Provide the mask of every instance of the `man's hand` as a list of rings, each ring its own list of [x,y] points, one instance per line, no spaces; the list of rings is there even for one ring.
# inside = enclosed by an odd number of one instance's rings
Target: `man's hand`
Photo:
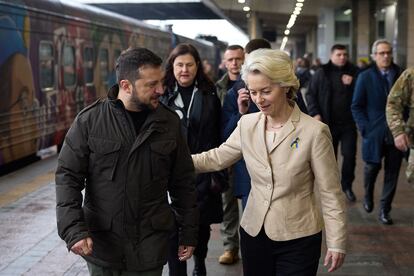
[[[399,150],[404,152],[408,150],[409,144],[409,140],[407,134],[403,133],[394,138],[395,147]]]
[[[75,254],[83,256],[90,255],[92,254],[93,244],[92,239],[89,237],[86,238],[81,240],[76,243],[71,247],[71,251]]]
[[[178,249],[178,257],[180,261],[185,261],[190,258],[193,254],[195,247],[191,246],[180,245]]]
[[[238,93],[238,98],[237,100],[239,112],[241,114],[246,114],[248,110],[250,102],[250,96],[248,90],[244,88],[242,88],[237,91]]]
[[[345,85],[351,85],[353,78],[352,76],[347,74],[343,74],[342,77],[342,83]]]
[[[326,267],[331,263],[330,267],[328,268],[328,272],[332,272],[336,270],[341,267],[343,263],[345,258],[345,254],[328,250],[326,254],[324,262],[324,266]]]

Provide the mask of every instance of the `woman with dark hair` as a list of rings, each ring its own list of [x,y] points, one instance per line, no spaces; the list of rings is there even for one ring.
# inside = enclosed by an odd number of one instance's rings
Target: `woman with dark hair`
[[[177,113],[181,119],[182,130],[186,138],[191,154],[199,153],[217,147],[220,143],[220,121],[221,105],[216,93],[215,85],[204,72],[201,59],[198,52],[192,44],[179,44],[171,53],[167,61],[166,67],[165,84],[166,90],[161,101]],[[221,222],[223,217],[221,194],[227,183],[225,176],[222,172],[200,174],[196,175],[196,186],[198,194],[197,200],[200,213],[200,218],[198,244],[194,252],[194,261],[195,265],[193,275],[206,275],[205,259],[207,254],[207,246],[210,236],[210,224]],[[171,276],[186,275],[186,262],[180,262],[177,256],[177,250],[183,250],[178,247],[179,231],[174,236],[170,247],[169,268]]]

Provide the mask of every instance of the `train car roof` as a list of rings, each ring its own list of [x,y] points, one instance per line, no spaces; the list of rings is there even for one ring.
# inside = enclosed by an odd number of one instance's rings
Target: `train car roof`
[[[38,0],[34,1],[32,0],[16,1],[13,3],[7,2],[9,1],[0,0],[0,4],[2,4],[14,7],[18,6],[30,10],[40,12],[46,14],[80,22],[87,24],[93,23],[110,28],[116,28],[117,25],[130,25],[144,29],[151,29],[149,30],[165,33],[169,33],[169,32],[158,27],[130,17],[113,12],[94,6],[85,4],[72,0]],[[206,40],[192,39],[187,37],[179,36],[188,39],[210,46],[214,44]]]

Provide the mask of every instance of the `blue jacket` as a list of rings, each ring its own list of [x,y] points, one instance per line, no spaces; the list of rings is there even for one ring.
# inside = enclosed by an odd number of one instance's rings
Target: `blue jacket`
[[[393,138],[387,125],[385,113],[385,109],[388,93],[387,84],[376,65],[374,65],[360,74],[357,79],[351,107],[352,113],[355,121],[363,139],[362,148],[362,157],[365,162],[380,163],[383,155],[382,151],[384,143],[389,144],[393,144]],[[394,73],[392,80],[393,84],[401,73],[401,68],[393,63],[390,70]]]
[[[237,91],[245,86],[244,82],[240,78],[226,94],[223,104],[222,117],[222,135],[223,141],[227,140],[227,139],[236,127],[239,120],[241,116],[238,110],[238,106],[237,101],[238,97],[238,93]],[[236,163],[233,168],[233,192],[236,197],[248,196],[250,191],[251,186],[250,181],[250,177],[248,173],[244,159],[242,159]],[[256,105],[251,101],[249,106],[248,113],[253,113],[259,111]]]

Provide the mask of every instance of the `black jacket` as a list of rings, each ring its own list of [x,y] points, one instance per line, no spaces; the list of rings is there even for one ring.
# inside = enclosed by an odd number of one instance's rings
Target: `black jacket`
[[[331,121],[331,103],[332,95],[331,91],[332,83],[328,76],[334,65],[329,61],[328,63],[321,66],[315,73],[312,77],[309,83],[308,89],[306,94],[307,106],[308,113],[310,116],[321,115],[323,122],[329,125]],[[344,73],[351,75],[353,78],[352,84],[347,88],[349,92],[349,98],[351,102],[353,96],[353,92],[358,72],[358,68],[351,63],[347,63],[342,69]]]
[[[182,131],[187,139],[188,145],[191,153],[194,154],[203,152],[219,146],[220,145],[221,109],[220,101],[215,91],[201,91],[196,88],[192,105],[190,109],[189,120],[187,120],[187,112],[183,108],[176,105],[175,101],[178,95],[178,91],[171,90],[167,90],[162,99],[165,104],[180,115],[181,121]],[[222,221],[223,212],[222,207],[221,192],[226,188],[227,182],[226,176],[224,172],[208,173],[198,174],[196,178],[197,201],[200,211],[200,224],[207,224],[218,223]]]
[[[150,112],[137,136],[133,124],[121,101],[116,99],[118,90],[115,86],[110,92],[107,99],[99,100],[79,113],[69,130],[59,156],[56,177],[57,222],[59,236],[65,240],[69,249],[78,241],[89,236],[93,241],[93,254],[87,260],[101,266],[132,271],[148,270],[165,264],[167,259],[169,235],[176,229],[174,215],[180,226],[179,238],[182,245],[196,245],[198,226],[198,212],[196,206],[196,192],[194,188],[194,169],[190,155],[180,130],[180,121],[175,114],[162,105]],[[85,198],[83,208],[81,191],[85,188]],[[167,190],[172,200],[171,208],[167,199]]]

